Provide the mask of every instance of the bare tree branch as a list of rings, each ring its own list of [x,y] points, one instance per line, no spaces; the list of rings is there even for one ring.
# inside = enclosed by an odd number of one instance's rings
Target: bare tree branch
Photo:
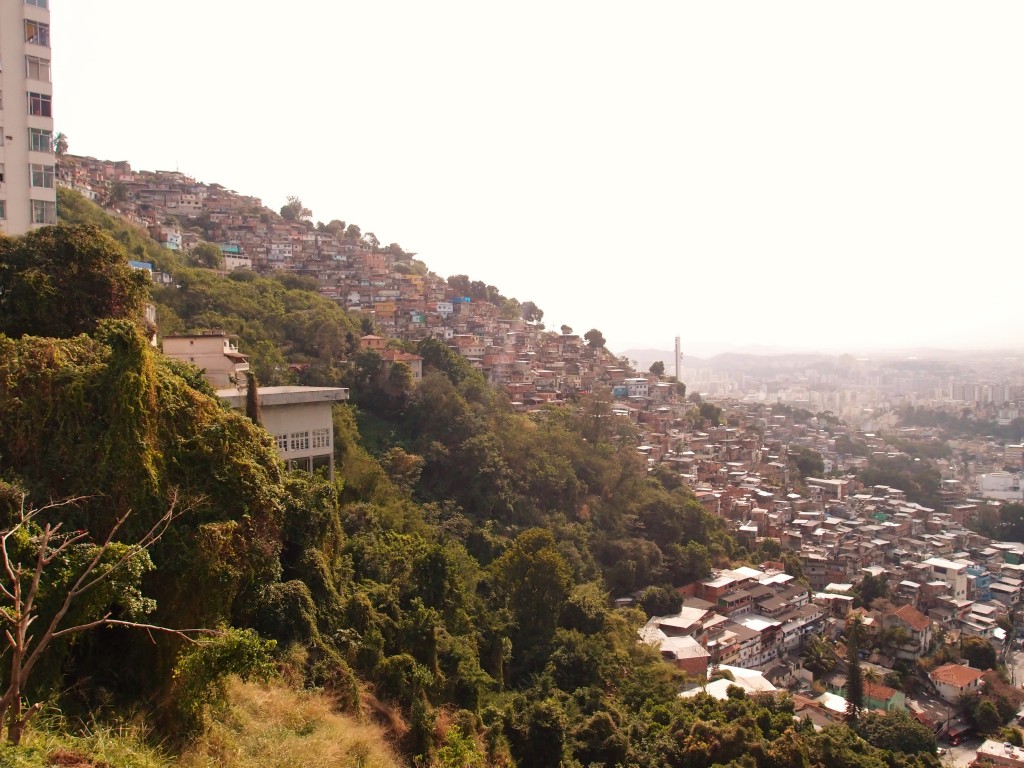
[[[196,642],[190,635],[197,634],[216,636],[223,634],[220,630],[205,628],[176,629],[157,625],[113,619],[106,617],[98,620],[60,630],[53,634],[54,638],[83,631],[100,626],[117,626],[158,631],[177,636],[190,642]]]
[[[0,534],[0,560],[7,583],[0,583],[0,603],[8,604],[0,610],[0,620],[9,625],[2,632],[8,646],[0,652],[0,659],[9,654],[9,673],[6,688],[0,696],[0,725],[6,723],[8,741],[17,744],[28,722],[41,708],[39,701],[25,708],[22,696],[33,670],[53,640],[103,626],[116,626],[167,633],[193,643],[195,634],[217,635],[220,631],[208,629],[176,629],[158,625],[112,618],[109,612],[100,618],[66,627],[60,626],[79,597],[108,580],[160,540],[175,520],[192,508],[180,509],[178,493],[172,490],[166,512],[143,534],[123,550],[112,563],[104,564],[103,560],[114,545],[115,538],[131,514],[130,510],[116,519],[102,543],[95,545],[95,552],[81,568],[74,583],[66,588],[59,605],[41,634],[29,634],[29,630],[39,617],[36,598],[46,579],[47,568],[65,557],[71,548],[88,540],[87,532],[81,531],[66,535],[61,533],[61,523],[46,523],[39,534],[31,539],[36,552],[27,565],[13,561],[9,549],[10,540],[46,511],[75,504],[89,497],[77,497],[51,502],[42,507],[26,509],[26,496],[22,494],[18,521]]]

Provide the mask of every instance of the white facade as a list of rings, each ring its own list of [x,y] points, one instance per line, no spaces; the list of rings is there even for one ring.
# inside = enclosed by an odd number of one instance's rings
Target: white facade
[[[645,398],[649,396],[649,381],[645,378],[627,378],[624,382],[627,388],[627,395],[630,397],[643,397]]]
[[[967,588],[967,563],[939,558],[929,558],[922,563],[930,568],[932,579],[946,582],[951,597],[957,600],[966,600]]]
[[[258,390],[262,425],[273,437],[279,453],[290,469],[297,469],[312,472],[324,469],[332,480],[334,475],[334,456],[332,404],[349,399],[349,390],[344,388],[286,386],[282,387],[262,387]],[[217,396],[239,410],[245,409],[247,392],[243,387],[217,390]]]
[[[50,31],[50,13],[47,0],[4,0],[0,6],[0,121],[0,229],[11,235],[19,235],[39,226],[56,223],[56,182],[53,134]]]
[[[248,256],[224,254],[224,267],[226,271],[232,271],[238,269],[252,269],[252,259]]]
[[[1021,474],[1002,471],[998,471],[978,476],[978,484],[981,495],[987,498],[992,498],[1010,501],[1017,501],[1024,500],[1024,490],[1022,490]]]

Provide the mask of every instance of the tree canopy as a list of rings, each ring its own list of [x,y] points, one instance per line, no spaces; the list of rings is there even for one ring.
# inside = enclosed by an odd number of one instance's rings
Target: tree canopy
[[[591,329],[584,334],[584,338],[587,342],[589,347],[594,348],[604,348],[606,345],[606,340],[602,333],[596,329]]]
[[[102,320],[114,318],[127,318],[141,324],[148,291],[146,273],[130,267],[124,252],[113,239],[93,225],[42,227],[20,237],[0,237],[0,332],[16,337],[28,334],[63,338],[94,331]]]
[[[308,221],[312,215],[311,210],[305,207],[300,198],[293,196],[289,196],[286,203],[280,210],[281,217],[287,221],[297,222],[302,221]]]

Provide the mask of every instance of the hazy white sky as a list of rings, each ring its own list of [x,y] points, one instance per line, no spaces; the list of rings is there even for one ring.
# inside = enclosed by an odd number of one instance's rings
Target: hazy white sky
[[[694,355],[751,345],[843,352],[906,345],[1024,348],[1024,314],[1021,310],[1024,191],[1024,2],[681,2],[344,2],[51,0],[56,127],[69,135],[72,152],[128,161],[137,169],[177,169],[280,205],[297,194],[320,220],[339,218],[418,253],[438,275],[465,273],[542,307],[548,327],[600,328],[614,351],[649,345],[669,350],[676,334]]]

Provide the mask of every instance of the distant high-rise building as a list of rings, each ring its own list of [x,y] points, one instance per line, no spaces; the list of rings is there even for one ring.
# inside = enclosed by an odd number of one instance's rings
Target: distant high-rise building
[[[53,128],[49,0],[0,0],[0,135],[0,231],[17,236],[37,226],[56,223],[55,153]]]

